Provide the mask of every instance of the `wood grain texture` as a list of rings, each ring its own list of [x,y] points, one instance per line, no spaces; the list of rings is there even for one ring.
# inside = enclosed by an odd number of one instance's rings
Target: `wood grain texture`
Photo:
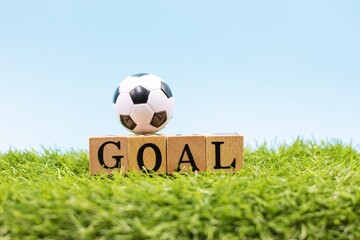
[[[89,137],[89,168],[90,174],[111,173],[115,171],[120,172],[128,172],[128,140],[127,136],[97,136],[95,137]]]
[[[142,135],[138,136],[128,136],[128,148],[129,166],[129,170],[134,171],[148,171],[159,173],[166,173],[166,158],[167,160],[166,151],[166,143],[167,137],[162,135]]]
[[[167,173],[171,175],[174,171],[179,172],[188,172],[192,171],[203,172],[206,170],[205,139],[205,136],[195,135],[175,135],[167,137]]]
[[[227,172],[225,173],[238,172],[243,167],[244,161],[244,141],[243,136],[236,134],[216,134],[212,135],[206,135],[206,158],[207,170],[213,172]]]
[[[155,172],[161,174],[166,173],[171,174],[175,172],[202,172],[206,171],[230,173],[240,171],[244,164],[244,140],[243,136],[236,134],[214,134],[210,135],[140,135],[118,136],[98,136],[89,138],[90,174],[106,173],[135,171],[142,172]]]

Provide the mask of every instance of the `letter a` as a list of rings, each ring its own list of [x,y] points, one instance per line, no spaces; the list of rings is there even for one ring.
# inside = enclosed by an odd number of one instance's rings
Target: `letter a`
[[[191,152],[188,144],[185,144],[184,148],[179,161],[178,164],[178,169],[177,167],[176,171],[181,171],[180,164],[185,163],[190,163],[193,171],[199,171],[199,168],[197,167],[192,154]],[[187,154],[188,158],[188,160],[183,160],[185,153]]]

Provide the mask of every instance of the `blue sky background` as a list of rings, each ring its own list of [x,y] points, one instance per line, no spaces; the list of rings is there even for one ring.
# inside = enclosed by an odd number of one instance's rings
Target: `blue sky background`
[[[360,142],[360,2],[347,0],[291,1],[213,1],[209,0],[155,1],[0,1],[0,152],[11,148],[37,148],[41,146],[81,149],[87,149],[89,135],[129,134],[116,120],[112,105],[113,92],[121,80],[129,75],[140,72],[154,73],[169,83],[176,99],[176,107],[174,117],[162,134],[183,133],[238,132],[244,134],[247,144],[253,145],[257,142],[290,142],[298,136],[320,140],[337,139],[356,145]]]

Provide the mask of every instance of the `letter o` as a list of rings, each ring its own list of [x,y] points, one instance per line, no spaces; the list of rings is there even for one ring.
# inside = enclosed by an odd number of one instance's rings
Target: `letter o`
[[[162,161],[162,157],[160,149],[155,144],[151,143],[147,143],[143,145],[139,149],[137,157],[138,165],[141,170],[150,171],[154,171],[154,172],[158,171],[161,165]],[[144,163],[144,159],[143,157],[145,149],[149,147],[152,148],[154,150],[155,154],[155,165],[153,169],[147,169]]]

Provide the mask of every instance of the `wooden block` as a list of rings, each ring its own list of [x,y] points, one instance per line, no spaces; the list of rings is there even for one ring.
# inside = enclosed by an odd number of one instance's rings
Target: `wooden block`
[[[90,174],[107,173],[111,173],[115,171],[119,171],[126,172],[130,170],[171,174],[175,171],[187,172],[194,171],[203,172],[207,170],[213,172],[237,172],[243,167],[244,161],[244,147],[243,136],[236,134],[217,134],[213,135],[174,135],[170,136],[156,135],[139,135],[123,136],[106,136],[90,137],[89,142]]]
[[[138,136],[128,136],[128,150],[129,166],[129,170],[136,171],[140,171],[162,173],[166,173],[166,158],[167,160],[166,151],[166,136],[158,135],[142,135]]]
[[[90,169],[90,174],[109,173],[116,171],[128,172],[128,138],[125,136],[99,136],[97,137],[90,137],[89,142],[89,147]]]
[[[171,175],[174,171],[181,172],[189,172],[190,170],[194,171],[203,172],[206,170],[205,136],[195,135],[185,136],[179,135],[167,136],[167,173]]]
[[[206,135],[206,169],[212,172],[237,172],[243,167],[244,161],[244,141],[243,136],[236,134],[217,134],[213,135]]]

